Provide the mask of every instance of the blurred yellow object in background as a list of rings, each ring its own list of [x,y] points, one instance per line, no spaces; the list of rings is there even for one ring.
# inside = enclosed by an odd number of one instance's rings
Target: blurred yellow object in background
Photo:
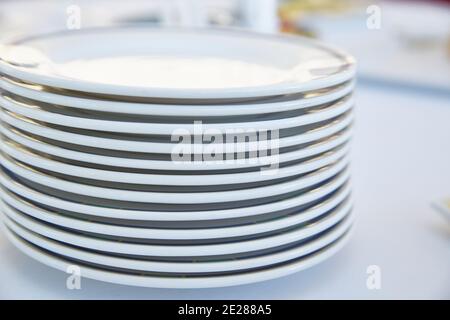
[[[344,13],[346,12],[355,6],[355,1],[351,0],[289,0],[280,4],[279,11],[279,15],[281,24],[280,28],[282,32],[294,33],[314,36],[314,32],[306,29],[299,28],[298,21],[302,19],[302,16],[313,13]]]

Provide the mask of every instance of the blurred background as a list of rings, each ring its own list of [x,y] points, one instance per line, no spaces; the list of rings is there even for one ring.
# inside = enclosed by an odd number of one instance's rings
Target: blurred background
[[[129,23],[145,23],[149,24],[206,27],[213,26],[235,27],[270,33],[283,32],[299,34],[315,37],[340,46],[355,55],[359,62],[360,76],[372,81],[389,81],[400,84],[450,91],[450,0],[398,1],[334,0],[126,0],[0,0],[0,41],[26,34],[40,33],[69,28],[77,28]]]
[[[356,125],[352,163],[356,215],[358,220],[354,238],[342,253],[318,267],[281,279],[239,288],[175,291],[135,288],[111,289],[111,285],[87,280],[83,283],[84,290],[66,291],[63,285],[65,276],[17,253],[0,233],[0,284],[8,282],[8,287],[0,285],[0,298],[65,298],[250,299],[325,299],[366,298],[371,299],[450,298],[450,223],[431,206],[435,202],[450,205],[450,181],[450,1],[421,1],[293,0],[64,0],[0,0],[0,44],[16,37],[58,30],[131,23],[204,27],[218,26],[240,28],[269,33],[292,33],[317,38],[346,50],[357,58],[358,64],[358,84],[356,90]],[[366,268],[371,265],[379,265],[383,273],[383,290],[368,290],[366,286]]]

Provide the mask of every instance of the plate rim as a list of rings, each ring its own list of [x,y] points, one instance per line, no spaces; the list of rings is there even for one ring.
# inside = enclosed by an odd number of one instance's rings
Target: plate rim
[[[245,194],[242,194],[244,189],[225,191],[187,193],[151,192],[108,188],[104,187],[90,185],[86,185],[49,176],[39,171],[30,168],[23,164],[19,165],[6,158],[0,152],[0,163],[4,167],[23,178],[48,187],[81,195],[98,197],[104,199],[129,201],[133,202],[162,203],[191,204],[225,202],[254,199],[259,199],[271,195],[278,195],[301,189],[324,181],[334,176],[343,170],[348,165],[350,156],[348,154],[329,167],[322,168],[299,178],[286,182],[265,186],[245,189]],[[277,189],[276,193],[273,189]]]
[[[45,126],[27,118],[19,118],[16,114],[8,112],[0,108],[0,119],[11,126],[30,133],[50,139],[60,141],[71,144],[76,144],[88,147],[92,147],[112,150],[143,153],[149,152],[170,154],[173,150],[173,144],[161,142],[149,142],[115,139],[108,137],[102,137],[85,135],[78,133],[64,131],[54,128]],[[336,133],[342,130],[352,123],[354,118],[354,110],[348,112],[343,114],[334,120],[324,125],[302,133],[280,138],[279,141],[279,148],[287,147],[315,141]],[[246,143],[246,150],[250,151],[262,150],[258,144]],[[234,143],[234,147],[239,148],[238,143]],[[221,145],[226,147],[226,143]]]
[[[349,218],[351,214],[353,205],[352,199],[348,200],[341,209],[331,213],[321,220],[299,228],[277,234],[259,238],[222,243],[186,245],[168,244],[150,244],[123,242],[118,240],[116,241],[110,239],[98,238],[91,235],[79,234],[76,232],[70,232],[53,225],[34,220],[30,217],[10,207],[1,201],[2,214],[19,224],[32,231],[48,238],[84,248],[107,253],[124,254],[142,256],[175,257],[209,257],[232,254],[249,253],[262,250],[272,249],[280,246],[287,245],[310,238],[332,227]]]
[[[10,206],[31,217],[65,228],[69,228],[83,232],[88,232],[97,234],[127,238],[150,239],[173,240],[195,240],[222,239],[261,234],[268,232],[273,232],[297,225],[305,224],[318,217],[341,208],[350,196],[351,192],[351,185],[345,185],[329,198],[311,207],[277,219],[266,221],[261,221],[256,223],[243,225],[208,228],[190,228],[186,229],[168,228],[135,227],[131,226],[114,225],[103,222],[98,222],[66,216],[57,212],[57,208],[53,212],[44,208],[40,208],[32,203],[27,199],[21,199],[10,191],[2,192],[0,198]]]
[[[134,258],[107,256],[68,245],[35,233],[3,216],[2,221],[9,231],[30,242],[39,247],[57,254],[65,256],[71,259],[77,259],[84,262],[94,263],[104,266],[109,266],[137,271],[173,273],[196,273],[215,272],[238,271],[261,267],[268,267],[271,265],[288,261],[294,259],[298,259],[313,252],[320,250],[336,241],[352,228],[354,221],[354,216],[349,216],[347,220],[334,227],[330,230],[324,231],[320,237],[298,245],[295,247],[253,257],[242,258],[236,261],[232,259],[214,262],[200,262],[188,261],[184,262],[170,261],[170,262],[146,260],[139,260]],[[50,243],[47,245],[41,245],[37,243]],[[90,257],[90,260],[84,259],[81,257]],[[133,264],[133,267],[127,266],[127,263]],[[57,248],[56,250],[48,248],[50,247]],[[29,239],[35,237],[35,241]],[[74,255],[69,253],[74,251]],[[23,234],[30,234],[26,236]]]
[[[264,182],[305,174],[333,164],[341,159],[348,154],[351,146],[346,143],[323,153],[314,156],[312,159],[304,160],[298,163],[280,168],[245,172],[212,174],[169,174],[147,173],[134,173],[93,168],[66,163],[56,160],[49,159],[43,156],[27,150],[20,145],[16,146],[0,137],[2,144],[2,152],[6,154],[13,159],[39,169],[54,172],[68,176],[89,179],[93,179],[97,181],[117,183],[124,183],[144,185],[177,186],[209,186],[236,185],[245,183]]]
[[[342,249],[351,237],[353,228],[343,237],[334,243],[329,247],[323,249],[306,258],[300,259],[280,267],[271,268],[264,270],[264,272],[259,271],[248,274],[250,275],[243,274],[231,277],[225,276],[213,278],[195,279],[177,278],[168,280],[161,277],[148,277],[124,275],[116,272],[104,271],[88,267],[84,267],[83,275],[88,278],[100,281],[124,285],[145,287],[186,289],[195,288],[207,288],[233,286],[240,285],[269,280],[289,275],[311,267],[329,258]],[[13,245],[26,255],[37,261],[60,271],[67,272],[67,267],[74,264],[66,260],[59,259],[47,254],[16,238],[9,238]],[[6,232],[7,237],[11,234]]]
[[[142,88],[98,83],[87,81],[73,81],[73,79],[31,73],[25,68],[12,65],[4,60],[0,59],[0,71],[10,76],[33,83],[70,90],[103,94],[136,97],[191,99],[215,99],[264,97],[319,89],[344,82],[354,77],[356,68],[354,58],[340,49],[335,48],[314,39],[284,34],[271,35],[232,28],[185,28],[164,26],[160,27],[145,26],[137,24],[130,24],[125,26],[99,27],[83,28],[79,30],[63,30],[41,35],[31,36],[9,42],[5,45],[22,45],[30,41],[45,40],[54,37],[93,32],[112,32],[117,29],[123,30],[135,28],[149,30],[153,32],[169,31],[199,33],[210,33],[233,34],[243,36],[264,38],[276,41],[303,42],[330,52],[337,56],[341,56],[347,69],[328,78],[316,79],[300,84],[284,83],[286,84],[220,89],[178,89],[174,90],[169,88]]]
[[[87,116],[81,117],[48,111],[44,110],[39,104],[32,105],[25,102],[20,102],[15,99],[4,92],[0,92],[0,104],[2,108],[10,112],[29,119],[54,125],[85,130],[93,130],[105,132],[132,134],[165,135],[171,136],[178,129],[186,130],[191,133],[195,131],[195,121],[183,123],[172,123],[136,122],[101,119],[92,119]],[[256,130],[281,130],[310,125],[330,120],[340,116],[352,110],[355,103],[354,97],[350,94],[317,111],[317,110],[308,113],[290,117],[284,117],[267,120],[261,120],[241,122],[230,122],[202,123],[202,129],[206,131],[210,129],[219,130],[224,133],[228,130],[244,130],[248,128]]]
[[[269,159],[275,156],[257,157],[259,163],[240,163],[233,161],[227,161],[231,164],[229,166],[226,159],[221,164],[213,162],[204,161],[200,163],[196,162],[176,163],[166,160],[140,159],[127,158],[111,155],[105,155],[69,149],[57,145],[53,145],[35,138],[31,137],[26,133],[17,131],[15,127],[8,124],[0,127],[0,133],[12,141],[29,149],[71,161],[76,161],[96,164],[101,163],[107,166],[122,168],[144,169],[151,170],[197,171],[218,170],[228,170],[257,167],[267,163],[271,163]],[[331,150],[351,141],[354,129],[351,124],[335,134],[325,137],[323,141],[314,141],[309,143],[306,147],[292,151],[279,153],[276,157],[280,164],[286,162],[302,159],[320,154]]]
[[[60,205],[70,211],[86,210],[91,214],[100,217],[123,219],[150,221],[201,221],[240,218],[248,217],[256,215],[266,214],[270,212],[279,211],[306,204],[332,193],[347,183],[350,176],[348,168],[342,171],[331,181],[302,195],[261,205],[256,205],[240,208],[215,210],[193,211],[140,211],[128,209],[109,208],[76,202],[59,198],[55,196],[45,194],[37,190],[32,189],[16,181],[4,173],[0,171],[0,182],[10,190],[33,201],[58,209]],[[278,207],[281,202],[285,206]],[[264,208],[258,211],[254,208]]]
[[[221,116],[254,115],[277,112],[281,112],[313,107],[319,105],[330,103],[336,101],[353,92],[356,83],[355,79],[343,84],[337,85],[342,88],[338,90],[334,89],[328,92],[315,97],[294,99],[280,102],[273,102],[266,100],[260,101],[258,100],[246,103],[218,104],[219,103],[194,105],[146,103],[140,102],[111,101],[92,97],[79,97],[60,94],[37,89],[29,88],[25,86],[41,86],[33,84],[21,84],[9,79],[4,76],[0,76],[0,88],[19,96],[45,103],[58,105],[72,108],[102,112],[124,113],[144,115],[173,116]]]

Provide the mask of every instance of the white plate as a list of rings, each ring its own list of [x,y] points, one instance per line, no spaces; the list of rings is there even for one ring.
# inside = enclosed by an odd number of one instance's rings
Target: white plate
[[[329,103],[342,98],[352,92],[354,88],[354,81],[334,87],[292,96],[292,95],[270,98],[253,102],[226,104],[196,105],[156,104],[127,102],[101,99],[97,99],[90,97],[82,97],[74,95],[69,95],[71,92],[64,92],[64,95],[45,91],[47,89],[41,86],[28,84],[18,83],[4,77],[0,77],[0,88],[13,93],[19,96],[25,97],[36,101],[79,109],[112,113],[110,112],[129,114],[168,116],[198,116],[202,117],[209,116],[221,116],[246,115],[270,113],[301,109]]]
[[[7,191],[3,191],[0,196],[3,201],[12,207],[28,215],[40,220],[63,227],[81,231],[127,238],[179,240],[214,239],[220,239],[260,234],[283,229],[309,222],[309,221],[327,213],[331,210],[338,210],[342,202],[350,195],[350,186],[348,185],[341,190],[324,201],[312,207],[305,210],[301,210],[293,214],[276,219],[263,222],[231,227],[214,228],[210,229],[205,228],[199,229],[170,229],[135,227],[130,227],[93,222],[80,215],[78,219],[65,216],[56,210],[54,212],[40,208],[33,204],[20,198],[12,193]]]
[[[240,184],[267,181],[295,176],[313,171],[329,165],[337,161],[347,155],[350,148],[348,144],[320,155],[314,158],[292,165],[279,168],[272,168],[261,171],[260,170],[248,172],[217,174],[204,174],[200,175],[190,174],[186,175],[180,174],[171,175],[167,174],[153,174],[129,172],[124,172],[108,170],[103,170],[59,162],[31,152],[18,145],[7,141],[1,137],[2,146],[0,150],[13,158],[34,167],[75,177],[103,181],[145,185],[189,186],[203,186]]]
[[[61,229],[56,226],[47,224],[20,213],[1,201],[1,205],[2,213],[17,223],[30,230],[45,237],[72,245],[94,250],[111,253],[152,257],[209,257],[233,254],[253,252],[274,248],[304,240],[314,236],[334,226],[345,219],[350,214],[352,206],[351,200],[347,200],[341,207],[318,220],[305,226],[273,235],[254,239],[214,244],[199,244],[191,245],[183,244],[179,245],[165,244],[151,244],[124,242],[117,240],[108,240],[78,233],[74,233],[67,230]]]
[[[18,116],[4,110],[0,110],[0,119],[12,126],[27,132],[53,140],[90,147],[141,153],[164,153],[173,154],[175,143],[167,143],[129,140],[112,137],[106,133],[98,133],[95,137],[90,133],[84,132],[76,133],[64,131],[50,127],[44,125],[27,118]],[[321,139],[337,133],[345,128],[353,122],[353,113],[350,112],[320,127],[295,135],[280,138],[277,142],[279,148],[293,146]],[[244,150],[251,151],[269,149],[273,148],[271,143],[263,143],[251,141],[247,143],[233,143],[231,148],[225,143],[221,144],[217,143],[217,150]]]
[[[202,262],[169,262],[133,259],[110,256],[88,251],[75,247],[66,245],[61,243],[41,236],[22,227],[4,216],[2,221],[8,226],[7,232],[11,231],[15,234],[39,247],[60,255],[81,261],[105,266],[138,271],[187,274],[192,273],[221,272],[226,272],[264,267],[299,258],[321,249],[327,246],[337,240],[347,232],[348,233],[353,221],[352,219],[348,219],[329,231],[326,231],[317,238],[288,249],[274,253],[247,258],[242,258],[237,260],[231,259],[226,261]]]
[[[0,163],[6,168],[16,174],[24,178],[39,184],[52,188],[64,191],[87,196],[106,199],[137,202],[154,203],[194,204],[205,203],[230,202],[244,200],[264,198],[291,192],[317,184],[339,173],[347,166],[349,158],[347,155],[336,163],[330,166],[308,174],[290,181],[266,186],[246,189],[241,189],[228,191],[200,192],[191,193],[187,192],[180,193],[156,192],[151,192],[119,189],[108,188],[91,185],[82,184],[57,178],[35,170],[23,164],[19,164],[7,156],[0,154]]]
[[[29,136],[5,124],[0,127],[0,132],[9,139],[36,151],[65,159],[103,165],[117,167],[121,167],[137,169],[164,170],[194,170],[198,171],[211,170],[221,170],[256,167],[271,164],[276,162],[280,163],[306,158],[326,152],[343,144],[349,141],[352,135],[352,127],[347,128],[335,135],[325,138],[326,140],[311,144],[299,149],[289,152],[284,152],[277,155],[257,157],[257,161],[246,161],[224,160],[220,162],[212,161],[189,161],[177,162],[165,160],[126,158],[112,151],[108,155],[100,154],[93,154],[91,149],[79,151],[53,145]]]
[[[157,135],[171,135],[182,129],[193,134],[198,126],[192,122],[188,123],[158,123],[131,121],[119,121],[105,120],[89,118],[87,114],[77,113],[71,110],[60,109],[59,113],[46,111],[37,105],[29,105],[17,101],[0,93],[0,104],[2,108],[19,115],[35,120],[56,125],[81,129],[121,133]],[[209,132],[216,130],[225,133],[231,130],[246,130],[251,129],[256,131],[263,130],[278,130],[302,126],[324,121],[337,117],[350,110],[354,104],[354,99],[351,97],[347,97],[328,107],[310,111],[298,116],[264,121],[237,122],[225,123],[202,123],[202,130]]]
[[[288,275],[311,267],[331,257],[343,247],[352,234],[348,232],[343,237],[324,249],[320,250],[300,259],[296,259],[289,263],[262,270],[239,274],[222,276],[189,278],[187,277],[176,277],[146,276],[107,271],[97,268],[86,266],[81,266],[83,277],[119,284],[146,287],[175,288],[197,288],[220,287],[240,285],[272,279]],[[6,235],[15,246],[25,254],[46,265],[57,269],[66,272],[68,267],[74,265],[73,261],[54,256],[50,254],[46,251],[40,250],[35,246],[6,231]]]
[[[55,195],[49,195],[27,187],[14,180],[0,171],[0,182],[2,186],[25,198],[44,205],[57,209],[61,209],[93,216],[115,219],[151,221],[203,221],[225,219],[236,219],[244,217],[249,217],[278,212],[289,209],[298,207],[317,200],[333,192],[343,185],[349,177],[349,172],[346,170],[329,182],[319,187],[291,198],[283,200],[260,205],[230,209],[218,210],[190,211],[165,211],[131,210],[109,207],[98,205],[91,205],[78,201],[70,201],[59,198]]]
[[[341,52],[310,39],[291,36],[274,36],[240,31],[205,29],[135,27],[84,29],[73,31],[67,31],[20,40],[3,47],[0,53],[0,72],[12,77],[38,84],[65,89],[103,94],[155,98],[200,99],[242,98],[280,95],[320,89],[342,83],[352,78],[355,73],[354,59]]]

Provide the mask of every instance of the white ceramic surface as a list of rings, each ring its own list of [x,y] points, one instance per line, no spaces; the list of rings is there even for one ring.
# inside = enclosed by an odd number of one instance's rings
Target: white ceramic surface
[[[79,151],[57,146],[35,138],[4,124],[0,128],[0,132],[9,139],[30,149],[50,155],[65,159],[96,164],[100,163],[107,166],[141,169],[162,170],[194,170],[198,171],[211,170],[220,170],[246,168],[268,165],[272,163],[282,163],[290,161],[297,160],[316,155],[320,153],[326,152],[343,144],[349,141],[352,135],[353,128],[349,127],[338,133],[316,143],[310,144],[302,148],[289,152],[283,152],[276,155],[268,156],[259,156],[256,161],[246,161],[224,160],[219,162],[213,161],[176,161],[130,158],[125,158],[122,154],[112,151],[107,154],[94,154],[91,149],[87,149],[83,150],[83,147],[78,147]]]
[[[146,141],[138,141],[127,139],[122,139],[100,132],[95,136],[82,130],[78,131],[74,129],[77,133],[65,131],[43,125],[30,119],[19,116],[0,109],[0,119],[10,125],[27,132],[50,139],[83,146],[140,153],[164,153],[171,154],[174,150],[174,143],[170,143]],[[296,135],[288,136],[280,138],[277,142],[279,148],[287,147],[318,140],[337,133],[345,128],[352,123],[353,119],[352,111],[318,128],[306,132],[302,132]],[[270,143],[263,143],[251,141],[247,143],[232,143],[231,150],[244,150],[251,151],[269,149],[273,147]],[[227,150],[230,144],[224,143],[218,143],[216,147],[220,150]]]
[[[116,95],[157,98],[204,99],[262,97],[314,90],[338,84],[348,80],[354,76],[355,70],[353,58],[336,50],[310,39],[291,36],[273,36],[241,31],[136,27],[81,29],[28,38],[8,44],[0,52],[0,72],[12,77],[43,85],[79,91]]]
[[[158,123],[131,121],[116,121],[90,118],[88,114],[82,113],[77,113],[70,110],[59,109],[59,112],[49,112],[36,105],[29,105],[17,101],[11,98],[0,94],[0,105],[4,109],[14,113],[34,120],[61,126],[83,129],[119,133],[165,135],[171,135],[180,130],[193,134],[198,126],[194,121],[187,123]],[[236,122],[226,123],[202,123],[202,130],[209,132],[215,130],[223,134],[229,132],[240,132],[236,130],[278,130],[302,126],[329,120],[337,117],[348,111],[353,107],[354,101],[352,97],[347,97],[337,102],[331,106],[318,110],[314,110],[298,116],[264,121]]]
[[[329,182],[309,191],[293,197],[279,201],[253,206],[235,208],[231,209],[195,211],[168,211],[130,210],[119,208],[115,208],[98,205],[89,205],[85,203],[65,200],[57,197],[57,195],[49,195],[30,188],[23,185],[0,171],[0,182],[2,186],[25,198],[44,205],[58,209],[68,210],[73,212],[105,218],[131,220],[154,221],[198,221],[224,219],[235,219],[254,216],[276,212],[300,206],[317,200],[333,192],[343,185],[349,177],[348,170],[344,170],[341,174]]]
[[[178,245],[170,244],[154,244],[134,243],[115,240],[109,240],[72,232],[68,230],[57,228],[56,226],[38,221],[20,213],[1,201],[2,213],[17,223],[32,231],[48,238],[72,245],[94,250],[119,254],[155,257],[211,257],[232,254],[254,252],[273,248],[298,242],[314,236],[332,227],[344,219],[350,214],[352,206],[350,199],[343,206],[318,220],[305,226],[273,235],[254,239],[245,239],[240,241],[210,244],[200,244],[190,245],[182,244]]]
[[[84,110],[130,114],[168,116],[223,116],[260,114],[286,111],[307,108],[332,102],[337,100],[351,93],[355,85],[354,80],[341,85],[316,91],[306,92],[300,95],[275,97],[245,103],[197,105],[191,104],[187,105],[146,103],[141,102],[137,103],[111,100],[97,99],[93,97],[82,96],[80,92],[78,95],[71,94],[69,90],[63,94],[46,91],[46,87],[35,85],[18,83],[4,77],[0,77],[0,88],[20,96],[37,101]]]
[[[32,232],[10,220],[9,218],[3,217],[3,221],[13,233],[30,242],[40,247],[60,255],[95,264],[125,269],[151,272],[174,273],[180,273],[185,274],[194,273],[217,272],[227,272],[268,266],[282,262],[298,258],[321,249],[339,239],[351,226],[353,220],[349,219],[322,235],[318,238],[298,245],[292,248],[270,254],[253,257],[234,260],[211,262],[169,262],[146,260],[141,260],[125,257],[124,258],[105,255],[88,251],[61,243],[44,237]]]
[[[78,219],[65,216],[56,210],[54,212],[40,208],[33,204],[22,199],[10,192],[3,191],[0,196],[3,201],[14,208],[28,215],[40,220],[60,226],[82,231],[100,234],[130,238],[155,239],[184,239],[188,240],[201,239],[205,239],[228,238],[253,235],[279,230],[304,223],[316,218],[332,210],[337,210],[341,203],[350,195],[350,189],[347,185],[343,190],[335,194],[328,199],[310,208],[280,218],[259,223],[255,223],[232,227],[192,229],[169,229],[138,227],[129,227],[104,223],[99,223],[91,221],[80,216]]]
[[[89,278],[112,283],[145,287],[174,288],[198,288],[219,287],[239,285],[272,279],[288,275],[305,269],[313,266],[329,258],[336,253],[343,247],[350,237],[351,233],[347,233],[346,235],[327,248],[312,254],[305,258],[294,261],[285,265],[275,267],[264,270],[257,271],[235,275],[196,278],[192,279],[184,277],[165,278],[163,277],[147,277],[102,270],[101,269],[83,266],[83,276]],[[20,238],[5,230],[7,236],[14,245],[25,254],[46,265],[57,269],[66,272],[68,267],[73,264],[73,261],[65,260],[57,257],[38,249],[34,246],[20,239]]]
[[[9,142],[4,139],[0,139],[2,143],[1,150],[13,158],[34,167],[47,170],[74,177],[90,179],[101,181],[116,182],[133,184],[148,185],[189,186],[241,184],[267,181],[295,176],[313,171],[332,164],[345,156],[348,152],[350,148],[347,144],[343,146],[302,162],[292,165],[279,168],[277,166],[266,169],[249,172],[214,174],[205,174],[201,175],[189,174],[186,175],[180,174],[173,175],[165,174],[125,172],[108,170],[91,168],[86,166],[80,166],[61,162],[50,159],[25,149],[19,145]]]
[[[181,193],[171,192],[139,191],[119,189],[113,189],[114,183],[108,188],[74,182],[65,180],[51,176],[33,169],[23,164],[19,164],[7,156],[0,154],[0,163],[6,168],[16,174],[36,183],[56,189],[92,197],[115,200],[150,203],[165,203],[190,204],[225,202],[263,198],[286,193],[294,191],[317,184],[341,172],[348,164],[348,155],[329,167],[313,172],[290,181],[271,185],[253,188],[239,190],[207,192],[196,192],[192,193],[186,192]]]
[[[351,131],[355,66],[353,57],[311,39],[289,36],[272,36],[233,30],[210,30],[127,26],[66,31],[26,38],[0,46],[0,95],[1,141],[0,206],[7,236],[18,248],[39,261],[62,270],[73,259],[83,267],[83,276],[106,281],[141,286],[183,288],[225,286],[265,280],[295,272],[324,260],[341,248],[348,237],[353,220],[348,167],[349,139]],[[180,129],[193,133],[197,131],[192,119],[197,116],[206,118],[201,130],[282,130],[282,136],[275,148],[297,147],[274,157],[277,162],[297,161],[277,169],[221,173],[204,170],[239,169],[261,166],[255,165],[205,167],[190,174],[174,174],[149,170],[185,170],[189,165],[177,167],[168,158],[178,143],[169,143],[170,136]],[[259,142],[232,143],[233,150],[258,151],[274,148],[271,143],[263,144]],[[129,159],[114,156],[114,152],[134,158],[129,165],[119,165]],[[190,273],[199,273],[200,277],[191,279]],[[218,149],[231,143],[216,143]],[[137,225],[142,219],[147,225]]]

